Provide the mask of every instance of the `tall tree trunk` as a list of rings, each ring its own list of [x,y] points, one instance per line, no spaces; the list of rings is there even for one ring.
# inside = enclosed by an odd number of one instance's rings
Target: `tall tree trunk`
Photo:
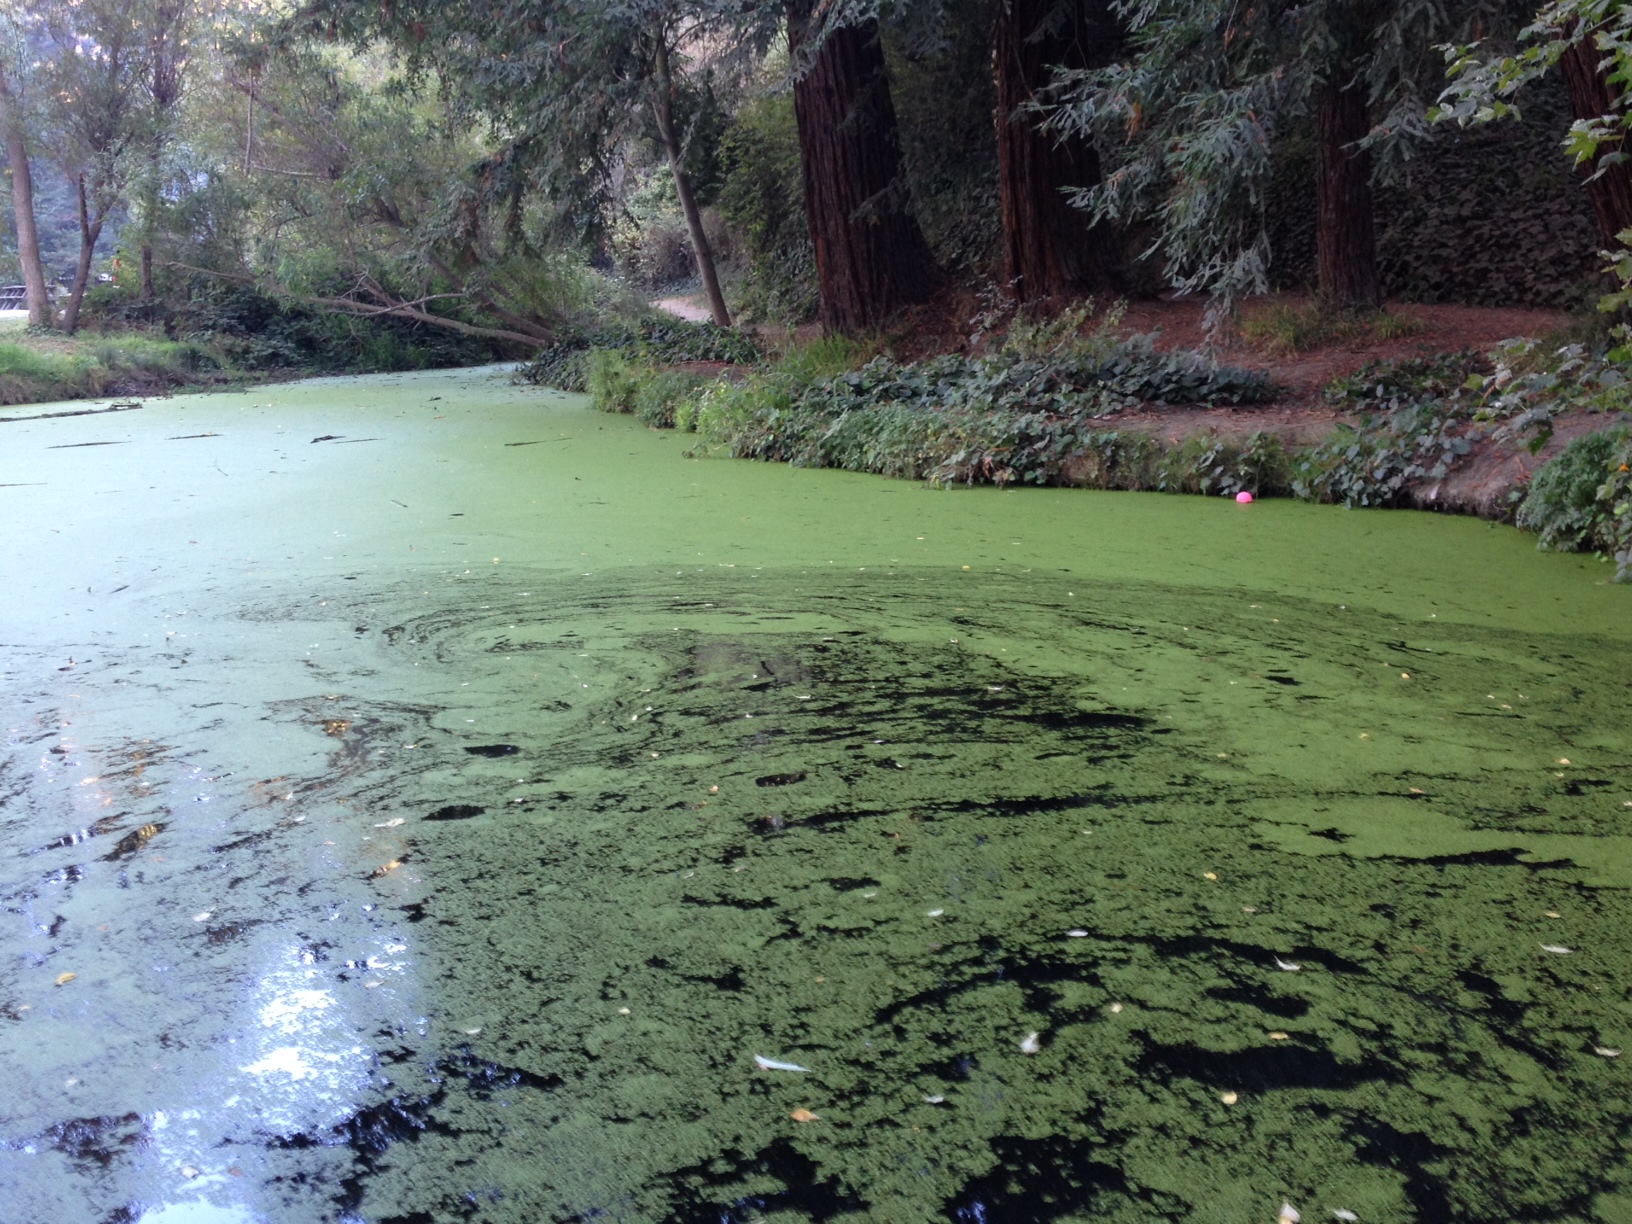
[[[899,135],[876,21],[834,30],[812,54],[809,44],[816,33],[809,0],[787,0],[790,51],[795,64],[794,101],[801,151],[805,200],[818,277],[821,321],[830,332],[853,333],[877,327],[903,306],[926,301],[941,280],[918,223],[910,211],[902,179]]]
[[[75,276],[64,313],[63,330],[71,335],[77,331],[79,313],[88,283],[95,247],[105,220],[107,209],[99,203],[96,216],[90,214],[84,173],[75,179],[81,242]]]
[[[26,291],[30,325],[46,327],[52,325],[54,313],[41,262],[27,144],[9,82],[0,76],[0,127],[3,131],[11,175],[12,196],[19,254]]]
[[[1017,302],[1035,302],[1115,289],[1117,257],[1109,225],[1090,225],[1087,215],[1070,204],[1065,194],[1069,189],[1093,187],[1101,180],[1100,160],[1092,144],[1079,136],[1068,137],[1040,129],[1040,117],[1026,109],[1056,67],[1083,68],[1105,62],[1118,44],[1118,32],[1103,0],[1000,0],[993,31],[993,64],[996,87],[996,123],[1006,286]]]
[[[1319,292],[1325,299],[1343,308],[1381,306],[1383,294],[1377,265],[1369,155],[1353,146],[1369,132],[1368,102],[1364,82],[1340,73],[1322,87],[1318,98],[1316,156],[1317,194],[1317,263]]]
[[[653,110],[660,136],[663,141],[696,261],[714,323],[721,327],[731,327],[731,320],[719,282],[714,258],[689,179],[683,167],[683,149],[674,125],[672,109],[673,87],[664,32],[659,32],[654,64],[654,82]]]
[[[1618,234],[1632,226],[1632,162],[1621,160],[1605,166],[1600,164],[1610,150],[1582,167],[1587,194],[1596,219],[1600,241],[1607,250],[1619,248]],[[1589,33],[1573,44],[1563,55],[1561,63],[1574,117],[1588,120],[1615,113],[1619,110],[1620,91],[1608,81],[1599,65],[1605,54],[1597,48],[1593,35]]]

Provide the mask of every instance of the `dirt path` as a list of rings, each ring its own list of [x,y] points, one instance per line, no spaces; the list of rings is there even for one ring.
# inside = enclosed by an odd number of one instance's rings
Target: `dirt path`
[[[664,298],[652,301],[651,305],[655,308],[687,321],[702,323],[709,322],[712,316],[709,310],[698,302],[697,295],[687,295]]]

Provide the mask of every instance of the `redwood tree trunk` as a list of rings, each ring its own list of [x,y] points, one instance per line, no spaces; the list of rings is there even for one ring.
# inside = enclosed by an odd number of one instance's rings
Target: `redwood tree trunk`
[[[1340,76],[1321,88],[1318,101],[1316,163],[1317,185],[1317,261],[1319,293],[1329,301],[1341,307],[1374,307],[1382,305],[1383,294],[1377,266],[1369,154],[1352,146],[1369,132],[1368,102],[1364,82]]]
[[[1086,213],[1068,203],[1067,190],[1095,186],[1102,176],[1097,152],[1087,140],[1041,130],[1039,117],[1026,109],[1056,67],[1083,68],[1105,62],[1116,47],[1118,30],[1101,0],[1000,0],[993,36],[999,182],[1004,241],[1004,277],[1008,290],[1019,303],[1034,302],[1113,290],[1118,259],[1109,225],[1090,225]]]
[[[0,78],[0,127],[3,131],[11,174],[13,207],[21,266],[26,290],[30,325],[46,327],[54,322],[54,308],[49,296],[41,262],[30,169],[25,138],[8,82]]]
[[[798,70],[793,88],[801,151],[805,200],[818,277],[821,321],[830,332],[853,333],[875,328],[903,306],[926,301],[940,280],[930,249],[910,208],[902,179],[899,136],[877,24],[872,21],[832,32],[804,66],[812,31],[810,0],[788,0],[789,45]]]
[[[1617,236],[1632,225],[1632,162],[1616,161],[1605,167],[1599,165],[1604,154],[1582,168],[1586,189],[1598,226],[1600,241],[1607,250],[1620,246]],[[1620,93],[1605,77],[1598,65],[1603,57],[1589,34],[1572,45],[1563,55],[1561,63],[1574,117],[1578,119],[1594,119],[1617,112]]]

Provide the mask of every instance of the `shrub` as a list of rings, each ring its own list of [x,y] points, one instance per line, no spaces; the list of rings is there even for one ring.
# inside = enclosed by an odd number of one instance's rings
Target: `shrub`
[[[1517,526],[1539,533],[1538,547],[1545,550],[1572,551],[1599,549],[1610,551],[1626,544],[1620,529],[1625,516],[1616,514],[1618,495],[1624,496],[1627,455],[1632,448],[1632,428],[1622,427],[1583,435],[1570,442],[1561,453],[1538,469],[1516,514]]]
[[[648,425],[655,428],[675,428],[680,405],[691,404],[701,390],[713,380],[703,375],[686,371],[641,369],[631,371],[635,384],[632,401],[632,411]]]
[[[622,352],[612,349],[598,349],[588,353],[585,365],[585,387],[595,408],[600,411],[612,413],[633,413],[638,380],[637,373]]]

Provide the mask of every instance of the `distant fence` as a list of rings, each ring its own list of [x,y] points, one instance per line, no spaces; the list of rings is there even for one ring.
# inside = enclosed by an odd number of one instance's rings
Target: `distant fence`
[[[26,286],[20,285],[0,286],[0,310],[10,310],[25,309],[27,305],[27,295]]]

